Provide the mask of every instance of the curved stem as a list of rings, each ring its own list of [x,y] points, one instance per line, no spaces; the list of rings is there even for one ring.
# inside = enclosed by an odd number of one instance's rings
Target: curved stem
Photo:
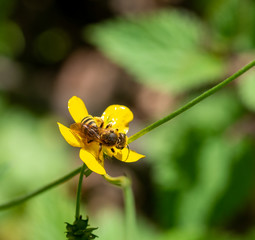
[[[80,175],[77,189],[76,206],[76,212],[75,217],[77,221],[80,217],[80,205],[81,195],[82,183],[84,172],[86,168],[86,166],[87,165],[83,164],[80,171]]]
[[[195,105],[204,99],[210,96],[228,84],[247,71],[254,66],[255,66],[255,60],[254,60],[226,79],[220,83],[203,93],[199,96],[189,102],[177,110],[173,112],[167,116],[157,121],[138,132],[132,136],[128,139],[128,143],[130,143],[147,133],[161,125],[172,119],[191,108],[191,107]]]
[[[103,177],[111,184],[121,188],[123,193],[125,208],[125,223],[126,227],[125,228],[126,232],[125,237],[126,240],[135,240],[136,238],[136,216],[134,198],[132,190],[132,183],[130,179],[128,177],[124,176],[116,177],[112,177],[107,174],[103,176]]]
[[[68,174],[50,183],[43,187],[39,188],[39,189],[32,192],[23,196],[16,198],[13,200],[6,203],[0,205],[0,211],[3,210],[4,210],[19,204],[32,198],[54,187],[67,181],[76,175],[81,171],[81,167],[79,167]]]

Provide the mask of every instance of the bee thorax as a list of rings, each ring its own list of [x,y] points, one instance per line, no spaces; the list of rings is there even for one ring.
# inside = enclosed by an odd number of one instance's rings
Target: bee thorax
[[[103,133],[102,133],[100,137],[101,140],[103,144],[104,144],[108,146],[114,146],[116,143],[118,139],[118,137],[116,133],[108,131],[107,131]]]

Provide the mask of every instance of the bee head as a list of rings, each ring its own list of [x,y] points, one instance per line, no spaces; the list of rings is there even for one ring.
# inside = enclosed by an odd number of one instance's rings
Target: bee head
[[[126,134],[122,133],[119,133],[118,140],[117,138],[116,148],[120,149],[124,149],[122,148],[126,147],[126,142],[127,142],[126,138]]]

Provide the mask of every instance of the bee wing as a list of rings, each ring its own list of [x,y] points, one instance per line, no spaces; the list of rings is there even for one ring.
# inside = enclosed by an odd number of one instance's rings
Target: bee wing
[[[80,131],[81,129],[81,123],[73,123],[72,125],[71,123],[70,129],[76,131]]]
[[[98,128],[96,127],[91,127],[86,125],[82,126],[86,129],[86,133],[92,138],[96,138],[96,139],[100,140],[100,136],[98,130]]]

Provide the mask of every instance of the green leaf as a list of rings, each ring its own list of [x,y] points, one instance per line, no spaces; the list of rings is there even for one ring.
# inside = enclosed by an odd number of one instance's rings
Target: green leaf
[[[224,48],[228,48],[238,50],[245,50],[249,49],[254,48],[255,44],[255,35],[254,31],[255,25],[255,17],[254,13],[255,5],[254,1],[246,0],[247,1],[231,0],[211,0],[208,5],[206,9],[207,20],[214,30],[218,37],[218,44]]]
[[[193,151],[196,158],[196,151],[202,143],[208,136],[215,135],[222,135],[222,132],[230,126],[240,115],[241,107],[235,95],[229,91],[225,91],[207,99],[177,118],[154,131],[152,131],[150,136],[144,136],[145,138],[145,149],[150,157],[147,161],[151,161],[154,170],[152,172],[154,180],[160,189],[177,189],[186,181],[184,177],[180,172],[192,164]],[[180,160],[180,159],[187,159],[186,163]],[[148,149],[146,146],[151,146]]]
[[[205,135],[209,133],[216,133],[220,134],[226,129],[241,115],[243,110],[242,105],[237,97],[235,93],[228,89],[225,89],[224,92],[217,93],[215,96],[212,96],[190,110],[185,113],[184,119],[186,119],[186,124],[190,124],[192,128],[199,130],[201,134]]]
[[[217,204],[213,207],[218,210],[213,211],[210,220],[210,224],[218,225],[234,216],[235,213],[242,211],[244,207],[252,196],[252,189],[254,189],[255,183],[254,185],[255,180],[254,173],[255,169],[254,152],[254,141],[251,139],[243,137],[243,139],[239,139],[236,143],[232,148],[232,154],[233,164],[230,169],[231,173],[230,179],[227,183],[227,188],[225,189],[224,194],[218,199]]]
[[[165,91],[172,91],[179,92],[187,90],[215,80],[223,73],[224,65],[220,58],[216,57],[203,46],[203,41],[205,41],[205,34],[206,30],[199,20],[187,12],[181,11],[161,11],[148,15],[136,16],[124,19],[119,19],[92,26],[86,30],[86,37],[107,55],[117,63],[121,65],[137,77],[137,80],[148,85],[162,89]]]
[[[232,180],[232,165],[235,160],[235,155],[238,151],[239,147],[239,143],[235,143],[226,131],[237,121],[241,114],[240,105],[236,96],[229,91],[225,91],[205,100],[189,111],[151,133],[152,135],[145,139],[146,156],[151,165],[153,181],[156,185],[155,191],[156,191],[154,202],[156,207],[157,221],[162,225],[166,227],[178,227],[183,228],[190,227],[195,230],[199,228],[206,229],[209,225],[210,217],[215,210],[215,206],[220,198],[227,190],[229,181]],[[232,207],[232,211],[236,214],[236,208]],[[223,214],[222,219],[227,216]]]
[[[212,210],[217,200],[224,192],[228,183],[230,176],[231,165],[233,161],[233,158],[231,152],[233,152],[231,145],[226,140],[218,138],[211,138],[204,142],[199,154],[198,153],[197,174],[198,174],[196,183],[190,188],[184,191],[181,195],[179,200],[178,217],[178,222],[180,226],[187,227],[204,228],[207,223]]]

